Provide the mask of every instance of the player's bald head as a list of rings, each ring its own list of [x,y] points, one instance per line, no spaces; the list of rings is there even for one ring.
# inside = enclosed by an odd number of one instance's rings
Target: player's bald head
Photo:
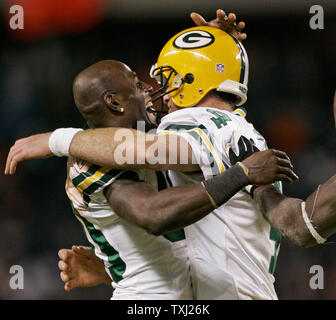
[[[104,60],[90,66],[78,74],[73,83],[73,89],[74,99],[77,107],[81,113],[89,112],[103,102],[103,95],[107,90],[116,93],[121,91],[125,78],[131,71],[126,65],[118,61],[112,60]]]
[[[127,65],[115,60],[104,60],[90,66],[78,74],[73,83],[73,93],[76,106],[86,121],[90,128],[105,127],[135,127],[137,120],[144,120],[151,125],[153,124],[146,111],[146,101],[149,97],[149,91],[151,87],[139,80],[136,74]]]

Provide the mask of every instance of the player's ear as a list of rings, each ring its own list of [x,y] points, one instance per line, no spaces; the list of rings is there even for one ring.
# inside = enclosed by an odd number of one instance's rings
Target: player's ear
[[[122,113],[124,112],[124,108],[121,104],[121,100],[119,96],[113,92],[107,91],[104,95],[104,101],[107,107],[111,110],[117,112]]]

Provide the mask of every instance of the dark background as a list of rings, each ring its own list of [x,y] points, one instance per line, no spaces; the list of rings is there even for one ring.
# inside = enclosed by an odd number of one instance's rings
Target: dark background
[[[301,180],[293,186],[284,185],[285,194],[297,197],[306,197],[336,171],[336,137],[332,109],[332,101],[335,88],[336,28],[336,5],[330,1],[246,1],[183,1],[151,1],[103,1],[99,0],[63,1],[19,0],[1,2],[2,20],[0,27],[0,107],[2,119],[0,129],[0,168],[3,172],[8,150],[15,140],[36,133],[53,130],[58,127],[82,127],[84,123],[74,105],[72,94],[72,82],[76,74],[89,65],[103,59],[115,59],[125,62],[145,80],[149,81],[148,72],[166,41],[177,32],[194,24],[189,18],[190,11],[200,12],[207,19],[214,18],[216,8],[223,8],[227,13],[234,11],[247,25],[248,38],[244,43],[250,60],[249,99],[245,106],[248,111],[248,119],[267,138],[269,146],[287,151]],[[45,160],[33,160],[20,165],[15,176],[0,176],[0,299],[108,299],[111,295],[111,288],[107,286],[74,290],[67,294],[59,277],[57,250],[76,244],[88,244],[79,222],[73,216],[64,189],[66,159],[52,158]],[[300,250],[283,239],[276,272],[276,289],[280,299],[336,299],[336,271],[335,244]],[[21,4],[25,11],[25,30],[9,30],[9,5]],[[9,286],[10,266],[19,264],[25,269],[24,290],[11,290]],[[309,26],[311,4],[321,4],[324,9],[324,30],[312,30]],[[324,269],[324,290],[312,290],[309,286],[311,265],[321,265]]]

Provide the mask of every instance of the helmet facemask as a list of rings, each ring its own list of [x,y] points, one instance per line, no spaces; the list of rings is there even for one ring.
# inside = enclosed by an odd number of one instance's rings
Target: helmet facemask
[[[146,110],[156,114],[156,118],[157,122],[161,118],[163,114],[167,114],[168,112],[164,110],[165,103],[164,102],[164,96],[180,89],[185,80],[175,69],[170,66],[165,66],[157,67],[157,63],[151,67],[150,76],[156,80],[160,87],[150,94],[152,98],[152,103],[160,99],[161,101],[161,106],[159,111],[149,106]],[[171,81],[173,88],[168,91],[170,81]]]

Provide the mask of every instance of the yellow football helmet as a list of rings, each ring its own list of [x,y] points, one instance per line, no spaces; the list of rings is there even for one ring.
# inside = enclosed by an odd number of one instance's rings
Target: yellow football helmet
[[[155,78],[161,87],[152,94],[152,96],[159,95],[152,99],[154,101],[169,93],[175,105],[182,107],[188,107],[196,104],[211,90],[215,90],[233,94],[237,97],[236,105],[239,106],[246,102],[247,98],[248,64],[248,58],[245,50],[241,43],[232,36],[217,28],[202,26],[187,29],[180,32],[171,38],[166,44],[161,51],[156,64],[152,66],[151,73],[151,77]]]

